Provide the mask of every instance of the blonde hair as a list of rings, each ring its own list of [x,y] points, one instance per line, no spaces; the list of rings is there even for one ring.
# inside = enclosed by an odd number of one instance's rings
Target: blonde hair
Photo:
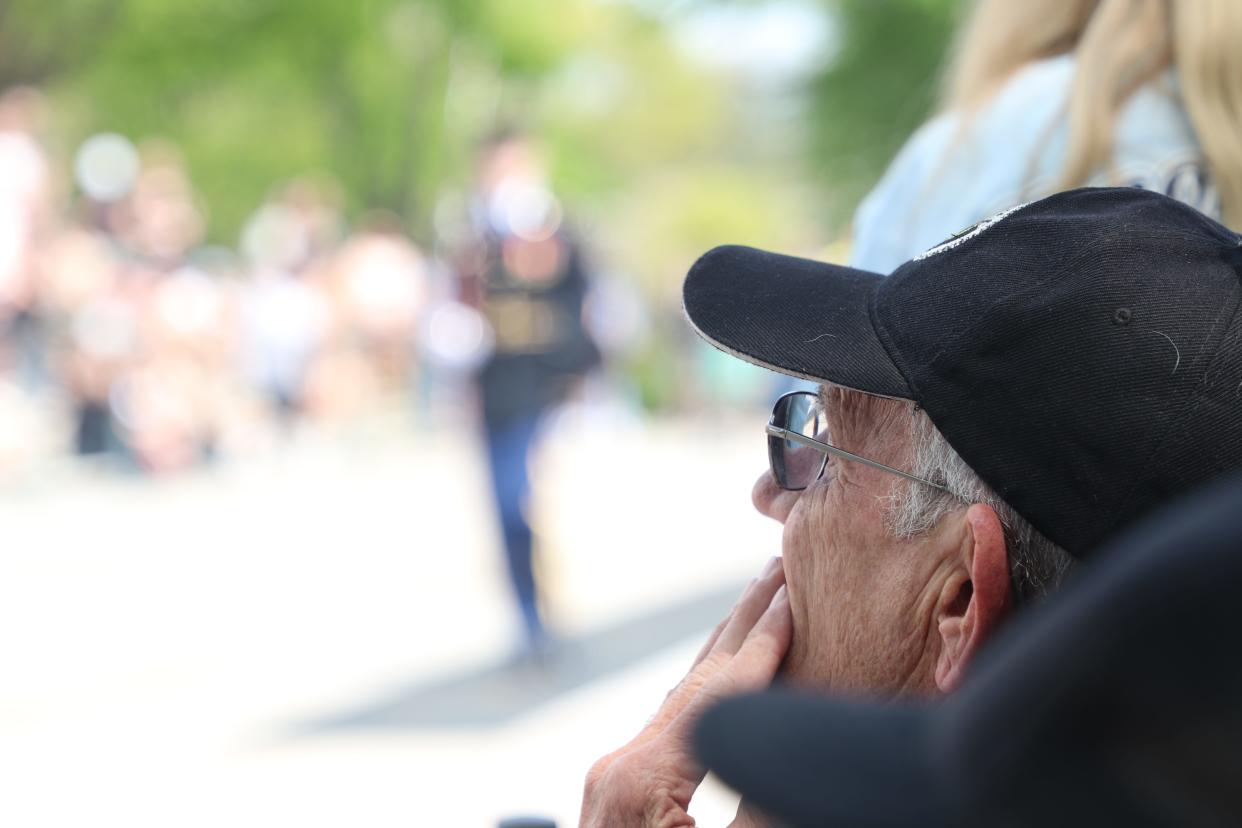
[[[1082,185],[1097,172],[1107,169],[1112,158],[1114,124],[1120,110],[1133,93],[1171,67],[1177,74],[1182,102],[1194,128],[1209,174],[1218,192],[1226,224],[1242,227],[1242,46],[1242,1],[1228,0],[979,0],[959,37],[954,60],[946,76],[943,93],[944,107],[969,114],[984,105],[1013,73],[1029,62],[1073,52],[1077,64],[1068,104],[1069,142],[1058,190]]]

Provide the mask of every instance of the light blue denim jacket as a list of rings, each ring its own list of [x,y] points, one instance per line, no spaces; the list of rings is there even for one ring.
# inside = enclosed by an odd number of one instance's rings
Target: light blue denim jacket
[[[1068,129],[1065,111],[1074,71],[1074,57],[1062,56],[1029,64],[1017,73],[963,129],[960,115],[949,113],[934,118],[914,133],[855,213],[851,266],[886,274],[919,253],[1000,210],[1053,192],[1066,156]],[[1112,170],[1089,181],[1094,185],[1138,186],[1171,195],[1220,220],[1219,196],[1208,179],[1201,151],[1178,95],[1175,76],[1167,74],[1130,97],[1117,119]]]

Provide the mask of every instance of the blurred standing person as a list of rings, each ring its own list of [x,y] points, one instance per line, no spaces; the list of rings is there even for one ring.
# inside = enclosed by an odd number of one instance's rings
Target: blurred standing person
[[[212,377],[189,344],[220,323],[218,286],[205,274],[185,264],[190,251],[204,239],[206,218],[179,152],[171,145],[151,142],[143,147],[141,168],[130,194],[117,204],[108,222],[123,258],[119,297],[129,304],[136,326],[136,341],[123,373],[111,391],[112,413],[135,469],[154,474],[188,469],[213,455],[215,435]]]
[[[311,395],[329,410],[364,408],[377,402],[366,395],[352,394],[353,399],[332,399],[331,388],[340,386],[342,376],[364,373],[368,381],[361,384],[388,398],[405,392],[417,377],[414,356],[419,325],[423,315],[429,291],[427,265],[422,253],[406,235],[397,216],[378,212],[363,217],[360,230],[345,241],[333,258],[327,282],[335,311],[334,359],[315,373]]]
[[[338,238],[339,221],[329,201],[310,182],[294,182],[252,215],[243,229],[241,248],[252,269],[252,280],[243,298],[244,357],[246,377],[269,399],[282,426],[291,427],[305,409],[307,381],[316,361],[321,355],[331,326],[331,305],[319,277],[323,261]]]
[[[140,173],[141,161],[137,148],[126,138],[113,132],[91,136],[78,147],[73,161],[73,180],[81,199],[77,202],[78,221],[64,222],[40,248],[37,279],[40,313],[47,328],[54,373],[67,394],[73,417],[73,448],[76,455],[105,457],[128,469],[130,460],[122,426],[115,417],[118,387],[123,385],[139,351],[141,322],[139,293],[125,265],[134,265],[139,257],[126,255],[121,228],[132,215],[127,205]]]
[[[39,306],[35,265],[37,245],[48,235],[51,215],[52,176],[46,153],[39,138],[45,106],[41,93],[29,87],[17,87],[0,94],[0,341],[15,365],[17,378],[27,392],[38,389],[46,378],[46,367],[43,362],[46,332]]]
[[[588,283],[580,248],[566,228],[561,206],[548,187],[546,172],[530,139],[508,132],[490,139],[481,150],[477,170],[477,187],[472,207],[476,238],[461,274],[463,299],[479,308],[493,330],[493,350],[475,374],[491,482],[512,585],[524,624],[526,655],[538,659],[550,644],[541,614],[533,562],[533,534],[525,512],[530,491],[528,464],[541,418],[567,396],[573,384],[599,364],[600,354],[582,322]]]
[[[946,79],[942,111],[912,136],[855,214],[852,265],[884,274],[947,237],[1011,206],[1077,186],[1138,186],[1172,196],[1235,228],[1242,227],[1242,49],[1242,5],[1232,0],[1034,0],[1018,3],[1001,0],[979,0],[962,29]]]
[[[182,470],[216,457],[219,437],[224,425],[221,413],[227,393],[225,380],[233,330],[227,293],[214,275],[188,264],[160,278],[146,304],[143,332],[146,353],[129,378],[126,397],[133,421],[130,425],[132,450],[144,469],[159,472]]]
[[[138,322],[132,304],[123,296],[121,267],[106,237],[82,228],[74,228],[58,234],[41,253],[40,274],[41,299],[51,334],[55,374],[67,393],[73,416],[73,450],[78,456],[125,455],[113,418],[112,395],[115,384],[122,378],[134,354],[138,337]]]

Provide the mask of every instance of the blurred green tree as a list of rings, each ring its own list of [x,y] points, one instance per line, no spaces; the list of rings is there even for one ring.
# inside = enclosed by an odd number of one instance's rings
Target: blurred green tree
[[[181,147],[211,212],[213,237],[230,242],[244,217],[275,183],[296,175],[329,172],[338,180],[350,211],[379,207],[403,214],[416,234],[427,240],[436,198],[464,181],[475,141],[505,119],[529,125],[554,144],[558,185],[572,197],[605,198],[650,172],[713,155],[745,161],[747,153],[728,143],[726,85],[680,60],[653,5],[591,0],[300,0],[8,0],[0,8],[0,86],[38,82],[51,92],[61,121],[59,131],[71,145],[93,131],[112,129],[136,138],[165,136]],[[838,49],[808,86],[808,135],[803,158],[822,203],[825,230],[838,232],[855,204],[910,132],[929,112],[959,0],[817,0],[836,20]],[[756,0],[699,0],[680,4],[681,11],[715,2],[760,2]]]
[[[829,226],[840,232],[862,195],[871,187],[908,136],[930,114],[936,102],[939,80],[962,4],[959,0],[821,0],[836,20],[838,51],[809,85],[811,119],[808,163],[823,195]]]
[[[520,84],[551,73],[582,37],[587,4],[560,0],[355,0],[345,3],[326,0],[70,0],[50,5],[40,0],[10,0],[0,7],[0,85],[39,83],[52,94],[60,120],[58,131],[72,144],[94,131],[115,130],[136,139],[161,136],[181,147],[212,214],[213,236],[231,241],[241,221],[274,183],[295,176],[329,171],[340,182],[349,207],[390,209],[409,218],[412,228],[425,236],[441,181],[458,173],[483,124],[479,120],[445,117],[498,97],[502,83]],[[465,105],[448,99],[452,91],[478,97]],[[472,74],[484,78],[481,89],[462,79]]]
[[[739,75],[693,61],[674,41],[678,20],[709,5],[789,0],[167,0],[5,0],[0,6],[0,86],[35,83],[51,96],[56,146],[70,150],[91,133],[114,130],[137,140],[167,138],[180,149],[209,212],[211,240],[232,245],[246,216],[280,183],[306,175],[335,183],[350,217],[377,207],[399,214],[419,242],[433,241],[438,204],[462,203],[477,141],[499,125],[529,128],[550,147],[555,184],[600,262],[637,283],[673,319],[681,277],[699,252],[731,241],[813,254],[842,230],[850,212],[910,132],[929,112],[959,0],[797,0],[818,5],[835,20],[836,48],[800,91],[802,109],[756,97],[770,94]],[[654,396],[675,395],[682,382],[660,348],[653,349],[656,378]]]

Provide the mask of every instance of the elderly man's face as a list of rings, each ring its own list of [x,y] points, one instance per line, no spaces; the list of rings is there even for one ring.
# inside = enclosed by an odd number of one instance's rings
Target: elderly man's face
[[[757,510],[783,523],[783,557],[794,623],[793,641],[782,671],[794,683],[848,690],[926,693],[935,691],[933,676],[939,645],[934,613],[943,594],[952,589],[952,569],[936,531],[907,541],[895,538],[885,524],[886,499],[900,486],[913,485],[862,464],[830,457],[824,475],[803,492],[784,491],[766,471],[754,486],[753,499]],[[831,443],[898,468],[908,467],[908,404],[828,387],[822,392]]]

